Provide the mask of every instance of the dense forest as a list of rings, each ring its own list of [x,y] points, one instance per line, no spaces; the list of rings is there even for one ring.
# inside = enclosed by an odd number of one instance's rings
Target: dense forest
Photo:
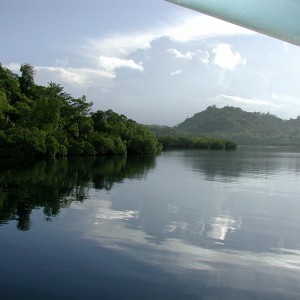
[[[218,108],[214,105],[201,112],[197,113],[192,117],[188,118],[183,122],[174,127],[160,126],[149,126],[149,129],[158,136],[167,136],[171,135],[176,136],[208,137],[217,139],[230,140],[238,144],[250,144],[273,145],[300,145],[300,115],[295,119],[284,120],[274,115],[268,113],[252,112],[247,112],[237,107],[226,106],[222,108]]]
[[[237,148],[237,144],[231,141],[211,138],[203,137],[195,137],[183,136],[179,136],[175,134],[165,135],[158,136],[158,141],[162,144],[164,149],[199,149],[222,150],[234,150]]]
[[[29,64],[23,64],[20,69],[20,75],[15,74],[0,64],[0,156],[7,156],[18,157],[22,156],[45,157],[50,157],[72,155],[104,155],[111,154],[115,155],[132,154],[158,153],[161,149],[161,145],[155,136],[145,126],[112,111],[112,110],[91,112],[92,103],[87,101],[86,97],[75,98],[64,91],[63,87],[51,82],[46,86],[37,85],[34,81],[35,69]]]

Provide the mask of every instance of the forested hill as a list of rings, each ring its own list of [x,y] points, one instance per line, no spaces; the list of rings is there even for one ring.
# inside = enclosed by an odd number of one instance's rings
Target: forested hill
[[[300,145],[300,116],[296,119],[284,120],[274,115],[268,113],[252,112],[247,112],[237,107],[226,106],[222,108],[218,108],[214,105],[201,112],[197,113],[192,117],[188,118],[183,122],[172,128],[161,127],[159,128],[152,127],[153,132],[157,134],[168,134],[171,132],[178,135],[203,136],[231,140],[239,144],[258,144],[281,145]]]
[[[22,64],[19,75],[15,74],[0,64],[0,157],[7,156],[17,157],[22,156],[35,156],[33,157],[76,155],[105,155],[110,154],[119,155],[129,153],[139,154],[160,152],[161,146],[156,137],[143,125],[116,113],[111,110],[91,112],[92,103],[87,101],[86,97],[75,98],[64,91],[63,87],[52,82],[47,86],[41,86],[34,83],[35,70],[30,64]]]

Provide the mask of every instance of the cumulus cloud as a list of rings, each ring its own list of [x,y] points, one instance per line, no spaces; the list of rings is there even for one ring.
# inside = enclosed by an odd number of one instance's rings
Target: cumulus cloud
[[[235,69],[239,64],[245,65],[246,64],[246,60],[241,57],[240,53],[236,52],[234,52],[229,44],[219,43],[216,48],[213,49],[213,53],[215,54],[214,63],[216,65],[223,69],[226,69],[231,71]]]
[[[206,16],[201,15],[193,16],[182,16],[181,14],[180,18],[172,17],[172,21],[167,24],[160,25],[149,29],[132,32],[122,32],[114,33],[101,37],[87,39],[82,45],[78,45],[73,54],[77,55],[76,59],[78,67],[74,67],[70,56],[66,56],[55,60],[53,65],[39,66],[35,66],[37,72],[35,81],[39,84],[46,84],[51,81],[71,86],[75,89],[91,87],[107,91],[116,86],[117,70],[123,68],[143,72],[145,67],[142,62],[135,60],[134,56],[138,50],[149,50],[154,44],[153,42],[161,39],[183,43],[187,41],[194,41],[217,35],[249,34],[251,32],[237,26]],[[208,51],[200,50],[183,52],[176,49],[169,49],[168,52],[178,58],[186,60],[199,59],[202,64],[209,64],[211,57]],[[10,64],[8,67],[14,72],[18,72],[20,68],[20,64]],[[180,75],[183,71],[174,67],[175,71],[169,73],[173,76]]]
[[[202,63],[207,65],[208,63],[209,65],[210,60],[209,62],[210,55],[208,51],[205,51],[197,50],[195,54],[195,56],[199,57],[199,58],[201,62]]]
[[[188,60],[190,60],[194,58],[194,57],[198,57],[202,64],[207,64],[209,63],[209,58],[210,56],[208,51],[197,50],[190,52],[192,51],[188,51],[184,53],[183,53],[176,49],[171,48],[166,51],[172,54],[177,58]]]
[[[121,59],[117,57],[103,56],[99,56],[99,66],[108,71],[113,71],[118,68],[129,68],[134,69],[139,71],[143,71],[143,68],[142,63],[137,63],[133,61],[135,60],[129,59]]]
[[[92,58],[99,57],[99,55],[109,56],[121,58],[125,58],[138,50],[144,50],[152,48],[152,42],[161,38],[167,38],[174,41],[181,42],[194,41],[216,36],[223,36],[253,34],[254,32],[232,24],[208,16],[200,15],[196,16],[189,16],[183,19],[182,16],[171,24],[161,26],[142,31],[129,33],[114,33],[109,36],[100,38],[91,38],[86,41],[85,45],[81,45],[81,54]]]
[[[169,49],[166,51],[172,54],[177,58],[182,58],[188,60],[192,59],[193,57],[193,56],[192,52],[188,51],[189,52],[183,53],[181,52],[176,49]]]
[[[71,82],[84,82],[89,81],[93,73],[96,77],[103,76],[112,80],[117,77],[115,70],[121,68],[128,68],[142,72],[144,69],[142,62],[137,62],[131,57],[139,50],[148,50],[153,46],[153,42],[159,39],[164,38],[178,42],[194,41],[218,35],[219,36],[241,34],[248,34],[252,32],[243,28],[204,15],[190,16],[185,17],[175,18],[172,22],[166,25],[162,25],[149,29],[133,32],[123,32],[112,33],[108,36],[97,38],[88,38],[84,44],[77,48],[80,56],[86,61],[84,62],[92,68],[87,70],[69,68],[69,60],[58,61],[63,69],[56,69],[56,73],[60,73],[60,77]],[[208,51],[196,50],[183,53],[175,49],[167,50],[178,58],[190,60],[196,57],[204,64],[209,64],[210,56]],[[230,52],[235,59],[231,58],[231,65],[222,63],[222,55],[217,51],[216,56],[215,63],[224,67],[231,69],[238,63],[236,53]],[[179,74],[172,72],[173,76]],[[94,73],[90,70],[94,69]]]
[[[184,71],[180,69],[177,70],[170,73],[171,76],[175,76],[180,74]]]

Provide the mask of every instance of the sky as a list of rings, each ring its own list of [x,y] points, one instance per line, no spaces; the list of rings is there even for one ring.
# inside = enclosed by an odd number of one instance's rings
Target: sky
[[[255,111],[274,114],[284,119],[295,118],[300,114],[300,48],[295,46],[161,0],[0,0],[0,63],[18,74],[21,64],[29,63],[36,69],[35,82],[42,85],[54,82],[64,87],[64,91],[76,97],[86,95],[89,102],[93,102],[93,110],[112,110],[142,123],[174,126],[212,105],[221,107],[228,105],[242,108],[247,111]]]

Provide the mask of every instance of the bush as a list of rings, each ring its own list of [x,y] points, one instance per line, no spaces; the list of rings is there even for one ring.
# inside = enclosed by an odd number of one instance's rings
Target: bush
[[[36,128],[28,128],[14,127],[7,130],[7,136],[11,142],[9,146],[11,147],[10,152],[11,156],[44,156],[46,153],[46,133],[43,131]]]
[[[238,147],[237,146],[234,142],[229,141],[225,141],[225,149],[228,150],[234,150]]]
[[[75,156],[79,156],[83,154],[84,143],[81,141],[71,140],[70,143],[70,145],[68,149],[68,154]]]
[[[59,144],[55,138],[55,137],[48,135],[46,138],[46,151],[45,155],[51,157],[55,157],[56,155],[59,151]]]
[[[224,147],[224,143],[221,141],[217,140],[213,140],[211,144],[210,145],[210,149],[217,150],[223,149]]]
[[[96,152],[92,144],[88,142],[84,142],[83,146],[83,150],[82,155],[89,156],[93,156],[97,153]]]

